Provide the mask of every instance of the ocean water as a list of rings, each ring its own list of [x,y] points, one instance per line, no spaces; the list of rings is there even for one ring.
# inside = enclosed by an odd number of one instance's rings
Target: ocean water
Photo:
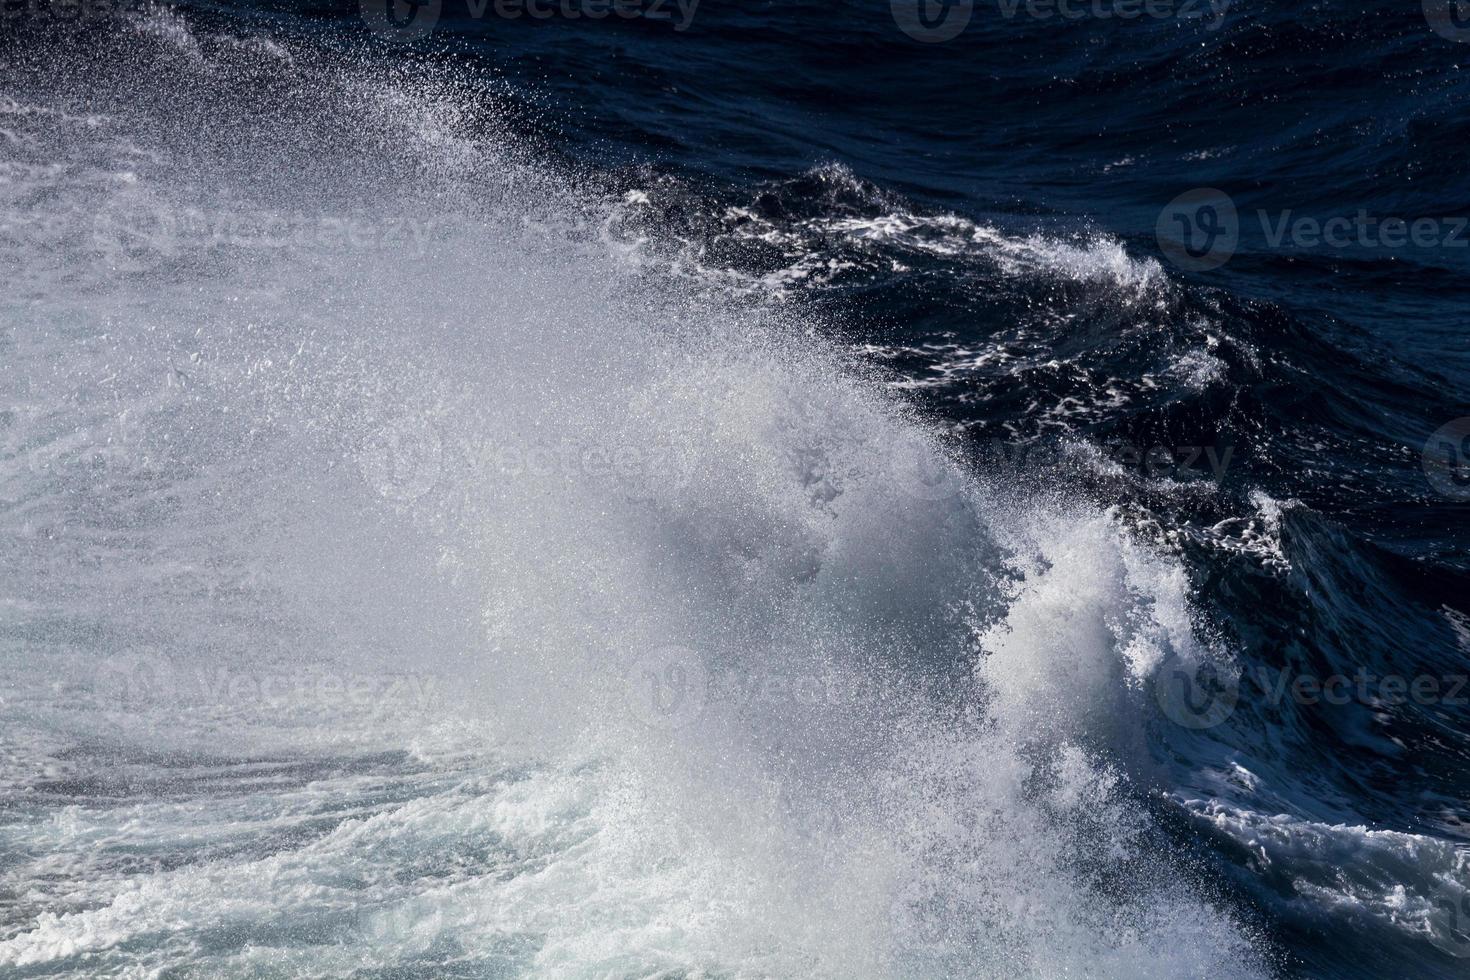
[[[1438,4],[1172,4],[1158,17],[1123,5],[895,4],[641,3],[603,17],[492,4],[0,4],[0,977],[1461,977],[1470,975],[1470,349],[1464,341],[1466,187],[1460,165],[1470,58],[1455,11]]]

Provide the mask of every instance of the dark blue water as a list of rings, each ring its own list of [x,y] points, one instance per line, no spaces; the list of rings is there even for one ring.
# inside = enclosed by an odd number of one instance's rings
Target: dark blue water
[[[1179,560],[1204,630],[1237,655],[1237,670],[1207,677],[1184,671],[1158,678],[1160,714],[1136,719],[1162,776],[1140,797],[1180,859],[1220,885],[1225,902],[1264,931],[1281,975],[1312,977],[1470,977],[1470,456],[1469,230],[1470,26],[1437,32],[1417,3],[1244,3],[1168,17],[1036,17],[990,0],[973,4],[701,2],[687,15],[670,2],[667,17],[474,16],[464,0],[442,0],[432,31],[414,40],[407,4],[372,31],[358,8],[273,4],[188,4],[179,9],[198,37],[261,35],[350,54],[362,73],[463,72],[464,125],[487,136],[508,131],[536,157],[580,174],[589,196],[626,202],[602,229],[611,242],[641,242],[693,290],[801,311],[949,429],[953,449],[973,470],[1041,490],[1063,485],[1114,515],[1133,535]],[[242,119],[270,105],[309,115],[311,98],[264,76]],[[203,113],[180,124],[207,153],[227,154],[229,121]],[[361,173],[374,194],[412,193],[413,173]],[[901,26],[921,14],[951,39],[915,38]],[[1438,907],[1433,926],[1415,934],[1409,907]]]

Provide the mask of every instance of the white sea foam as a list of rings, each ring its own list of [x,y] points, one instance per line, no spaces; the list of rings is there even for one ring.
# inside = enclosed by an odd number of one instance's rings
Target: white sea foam
[[[1131,256],[1121,242],[1102,233],[1066,238],[1038,233],[1019,233],[952,214],[919,212],[890,200],[873,200],[872,209],[881,213],[822,215],[779,222],[744,207],[727,208],[721,218],[722,234],[737,242],[760,242],[785,256],[789,263],[773,272],[749,273],[707,260],[707,242],[693,240],[671,250],[668,242],[653,242],[640,231],[626,231],[626,225],[642,229],[642,218],[661,202],[658,188],[634,189],[608,208],[600,234],[628,263],[666,268],[694,283],[738,294],[756,294],[769,299],[786,299],[794,289],[814,289],[872,271],[872,265],[832,254],[834,246],[860,246],[871,243],[884,246],[879,268],[890,272],[903,266],[898,256],[959,260],[992,265],[1005,275],[1056,279],[1109,286],[1120,303],[1163,302],[1170,281],[1156,260]],[[843,195],[860,199],[874,195],[846,165],[826,164],[804,175]]]
[[[1470,956],[1470,935],[1466,935],[1461,909],[1470,893],[1470,852],[1442,838],[1360,826],[1322,823],[1282,814],[1264,814],[1213,801],[1181,801],[1201,821],[1241,845],[1257,873],[1284,875],[1293,892],[1292,903],[1308,915],[1374,921],[1378,926],[1427,940],[1458,959]]]
[[[980,483],[949,457],[943,440],[805,323],[682,293],[674,283],[630,274],[596,232],[597,212],[498,145],[478,141],[437,91],[306,75],[332,120],[365,111],[409,148],[318,146],[313,125],[242,136],[237,153],[340,154],[279,182],[205,164],[109,185],[102,204],[204,205],[292,210],[307,188],[380,224],[448,206],[462,219],[428,250],[233,247],[164,255],[146,233],[111,253],[92,239],[12,244],[38,302],[3,307],[5,343],[19,370],[7,380],[3,592],[18,599],[2,646],[25,718],[65,743],[50,759],[121,759],[86,776],[129,796],[117,803],[66,778],[49,790],[82,801],[63,813],[38,805],[0,832],[19,859],[10,886],[53,872],[64,883],[30,899],[0,945],[0,964],[82,974],[192,967],[214,975],[468,966],[528,976],[1254,976],[1267,956],[1201,882],[1182,881],[1140,805],[1134,762],[1144,680],[1167,655],[1201,656],[1179,566],[1129,542],[1115,520],[1064,499],[1025,499]],[[434,677],[440,699],[365,704],[320,683],[287,700],[266,680],[306,665],[373,676],[410,671]],[[1015,253],[1075,274],[1148,277],[1118,257],[1036,247]],[[349,181],[366,162],[393,173],[398,153],[432,163],[398,198]],[[93,206],[99,188],[70,169],[56,172],[45,205],[71,216]],[[209,56],[171,20],[157,27],[185,60]],[[125,134],[141,146],[165,138],[135,118]],[[247,97],[225,77],[201,95],[198,99]],[[41,757],[9,781],[43,786]],[[193,684],[199,668],[225,671],[223,683]]]

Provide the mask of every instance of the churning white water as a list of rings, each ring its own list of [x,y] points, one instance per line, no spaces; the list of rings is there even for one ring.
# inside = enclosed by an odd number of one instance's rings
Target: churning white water
[[[651,976],[1251,976],[1267,972],[1256,938],[1150,816],[1151,772],[1139,733],[1155,713],[1143,683],[1165,657],[1216,657],[1192,620],[1183,572],[1065,493],[989,485],[798,308],[692,294],[608,235],[600,191],[497,132],[495,88],[477,77],[209,36],[155,14],[115,40],[0,71],[3,454],[0,465],[0,633],[6,674],[2,845],[11,889],[0,902],[0,964],[6,972],[146,975],[175,966],[210,975]]]

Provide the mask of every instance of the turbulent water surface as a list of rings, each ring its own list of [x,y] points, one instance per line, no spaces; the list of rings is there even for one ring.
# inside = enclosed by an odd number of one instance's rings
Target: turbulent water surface
[[[1292,4],[1173,17],[1039,19],[1006,4],[663,4],[668,16],[506,17],[480,6],[368,2],[357,8],[9,4],[0,14],[0,973],[6,976],[709,977],[1462,977],[1470,970],[1470,522],[1470,352],[1463,340],[1466,253],[1445,242],[1338,248],[1273,234],[1282,218],[1431,218],[1447,229],[1463,211],[1468,48],[1406,4]],[[1158,237],[1175,198],[1200,186],[1227,194],[1241,220],[1228,262]]]

